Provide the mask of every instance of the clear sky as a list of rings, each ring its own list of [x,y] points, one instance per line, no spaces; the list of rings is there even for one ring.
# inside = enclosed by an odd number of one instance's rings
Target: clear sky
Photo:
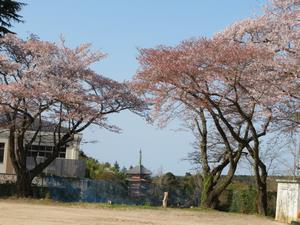
[[[160,44],[174,45],[185,39],[202,36],[210,37],[215,33],[223,29],[238,20],[254,16],[260,9],[265,0],[121,0],[35,0],[29,1],[19,0],[27,4],[20,13],[24,17],[25,23],[16,25],[13,29],[18,35],[25,38],[32,33],[36,34],[43,40],[54,42],[58,41],[61,34],[65,37],[67,45],[71,47],[87,42],[92,44],[94,50],[99,50],[108,54],[108,58],[92,67],[99,73],[118,81],[128,80],[134,75],[138,67],[136,59],[137,53],[137,48],[153,47]],[[111,133],[94,126],[83,133],[85,141],[97,141],[93,143],[83,144],[82,148],[86,153],[102,162],[111,162],[118,161],[121,167],[138,164],[138,152],[141,147],[143,153],[143,164],[155,174],[160,171],[167,172],[171,171],[179,176],[192,169],[190,163],[182,160],[193,150],[191,143],[194,139],[188,132],[176,131],[179,127],[179,121],[162,130],[156,128],[137,116],[127,112],[122,113],[111,117],[111,121],[122,128],[122,134]]]

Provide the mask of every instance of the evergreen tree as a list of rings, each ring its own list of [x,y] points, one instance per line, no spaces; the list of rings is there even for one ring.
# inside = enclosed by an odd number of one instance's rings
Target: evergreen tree
[[[120,172],[120,167],[117,161],[115,161],[114,165],[114,169],[118,172]]]
[[[12,22],[19,22],[17,23],[23,22],[22,17],[18,13],[22,8],[25,4],[17,1],[9,0],[0,0],[0,37],[7,33],[15,33],[8,29],[12,27],[11,21]]]

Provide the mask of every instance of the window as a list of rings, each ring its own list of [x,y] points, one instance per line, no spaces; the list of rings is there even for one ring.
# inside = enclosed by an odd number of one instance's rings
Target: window
[[[64,150],[64,152],[60,151],[59,154],[59,158],[65,158],[66,154]]]
[[[0,143],[0,163],[3,163],[4,157],[4,153],[5,143]]]
[[[28,149],[27,156],[38,157],[36,156],[44,157],[48,158],[49,157],[53,154],[53,146],[34,145],[33,145]],[[66,152],[66,146],[62,147],[61,148],[59,152],[58,157],[59,158],[65,158]]]

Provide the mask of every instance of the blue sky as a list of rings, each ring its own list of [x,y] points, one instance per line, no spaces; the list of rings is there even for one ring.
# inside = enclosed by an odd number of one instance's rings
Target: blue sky
[[[107,53],[108,57],[103,61],[93,66],[94,70],[108,77],[121,81],[130,79],[135,73],[138,68],[138,64],[136,60],[137,48],[155,47],[160,44],[175,45],[185,39],[202,36],[211,37],[214,33],[218,32],[238,20],[254,16],[261,8],[265,0],[139,0],[55,0],[49,1],[41,0],[23,1],[27,4],[20,13],[24,17],[25,23],[15,25],[13,29],[20,36],[24,38],[32,33],[38,35],[41,39],[54,42],[58,41],[61,34],[65,37],[67,45],[74,47],[82,43],[92,43],[93,49]],[[127,112],[110,117],[111,122],[123,128],[121,134],[110,133],[97,127],[92,127],[84,132],[84,140],[89,141],[98,141],[95,143],[83,144],[82,148],[86,153],[102,162],[111,162],[118,161],[121,166],[128,166],[138,164],[138,152],[141,147],[143,153],[143,164],[155,174],[161,171],[166,172],[170,171],[176,174],[181,175],[192,169],[190,163],[182,160],[189,152],[193,151],[191,144],[193,137],[187,132],[176,131],[180,126],[180,122],[175,122],[168,127],[162,130],[148,124],[141,118]]]

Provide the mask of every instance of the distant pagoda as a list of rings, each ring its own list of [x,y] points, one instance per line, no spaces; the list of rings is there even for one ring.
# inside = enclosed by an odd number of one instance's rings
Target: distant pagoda
[[[129,196],[132,197],[144,197],[145,195],[145,193],[148,188],[150,181],[150,179],[151,171],[146,168],[142,165],[142,152],[140,149],[139,154],[140,154],[139,161],[139,165],[130,169],[126,172],[127,175]]]

